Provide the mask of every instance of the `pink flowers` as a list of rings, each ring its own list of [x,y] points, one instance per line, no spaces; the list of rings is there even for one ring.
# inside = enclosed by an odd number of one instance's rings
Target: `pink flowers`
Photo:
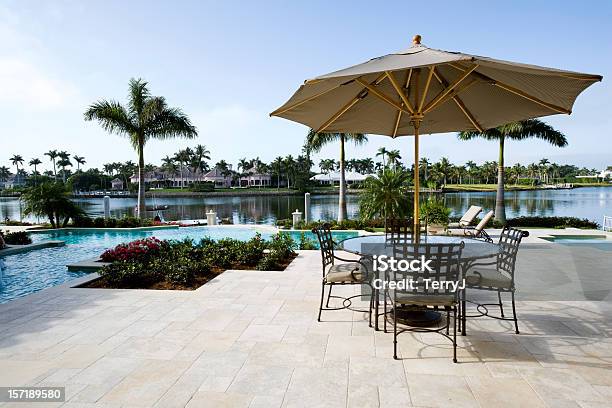
[[[107,250],[101,255],[101,260],[105,262],[109,262],[133,260],[142,260],[152,255],[155,255],[159,253],[162,247],[162,241],[154,237],[138,240],[127,243],[117,245],[115,248]]]

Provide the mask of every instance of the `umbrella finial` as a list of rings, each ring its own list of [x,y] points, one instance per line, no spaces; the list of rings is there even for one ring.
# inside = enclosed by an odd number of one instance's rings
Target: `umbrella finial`
[[[421,35],[417,34],[413,37],[412,41],[414,46],[416,46],[421,45]]]

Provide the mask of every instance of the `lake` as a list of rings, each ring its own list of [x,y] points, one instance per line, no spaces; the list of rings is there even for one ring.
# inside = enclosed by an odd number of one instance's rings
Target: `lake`
[[[148,198],[147,205],[169,205],[168,210],[163,211],[164,220],[191,219],[206,219],[205,213],[211,209],[215,210],[219,217],[232,219],[234,223],[257,223],[272,224],[278,219],[291,218],[291,213],[297,209],[304,211],[304,196],[245,196],[241,197],[183,197]],[[546,190],[505,192],[507,217],[511,218],[519,216],[571,216],[590,219],[601,224],[603,215],[612,215],[612,188],[604,187],[587,187],[565,190]],[[486,210],[495,208],[495,192],[459,192],[443,194],[446,205],[452,209],[454,215],[461,215],[471,205],[480,205]],[[312,219],[335,219],[337,215],[338,198],[334,195],[312,195],[311,200]],[[14,220],[22,219],[22,208],[18,198],[0,197],[0,219],[10,218]],[[136,203],[136,198],[111,198],[111,214],[116,217],[133,214]],[[74,201],[92,217],[103,216],[103,198],[82,198]],[[359,216],[358,205],[359,196],[349,195],[347,199],[348,218],[355,218]],[[31,216],[23,220],[36,221]],[[156,213],[151,212],[149,217],[154,217]]]

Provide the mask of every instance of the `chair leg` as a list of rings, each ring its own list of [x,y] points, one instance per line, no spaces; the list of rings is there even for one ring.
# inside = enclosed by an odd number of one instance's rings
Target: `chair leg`
[[[457,345],[457,309],[456,306],[453,310],[453,327],[454,325],[453,334],[453,362],[457,364],[457,355],[456,351]]]
[[[447,336],[449,334],[450,320],[450,309],[447,309],[447,313],[446,326],[446,332]]]
[[[502,319],[503,318],[505,317],[504,314],[503,306],[501,296],[501,291],[498,291],[498,295],[499,305]]]
[[[518,321],[515,308],[515,296],[514,291],[511,292],[512,298],[512,308],[515,326],[515,332],[516,334],[520,334],[518,326]]]
[[[393,310],[393,316],[394,336],[394,359],[398,360],[397,353],[397,326],[396,311],[396,307],[394,307]]]
[[[466,290],[464,289],[462,294],[461,301],[461,314],[459,318],[460,318],[460,327],[462,336],[466,336]]]
[[[375,290],[372,286],[371,289],[370,293],[369,312],[369,326],[371,329],[372,325],[372,315],[374,304],[375,294]]]
[[[375,321],[374,326],[375,331],[379,331],[379,306],[380,290],[376,288],[374,295],[374,323]]]
[[[384,293],[383,291],[383,329],[384,333],[387,333],[387,315],[388,311],[387,304],[387,300],[386,289]]]
[[[321,320],[321,316],[325,294],[324,295],[325,288],[325,284],[323,281],[322,286],[322,290],[321,294],[320,307],[318,317],[317,321],[318,319],[319,323]],[[331,290],[331,287],[330,288]]]
[[[326,303],[326,308],[329,308],[329,304],[332,290],[333,284],[330,284],[329,287],[328,295]]]

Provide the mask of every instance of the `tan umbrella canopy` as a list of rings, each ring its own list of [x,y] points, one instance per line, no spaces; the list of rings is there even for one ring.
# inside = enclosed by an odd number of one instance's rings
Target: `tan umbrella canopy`
[[[418,34],[413,40],[413,46],[406,50],[372,59],[364,63],[305,81],[285,104],[270,114],[305,124],[318,132],[333,132],[380,134],[393,137],[415,135],[414,180],[414,214],[415,232],[419,225],[419,151],[419,133],[425,134],[472,130],[481,131],[511,122],[560,113],[570,114],[575,98],[591,84],[603,80],[601,76],[517,63],[473,55],[431,49],[421,44],[421,38]]]

